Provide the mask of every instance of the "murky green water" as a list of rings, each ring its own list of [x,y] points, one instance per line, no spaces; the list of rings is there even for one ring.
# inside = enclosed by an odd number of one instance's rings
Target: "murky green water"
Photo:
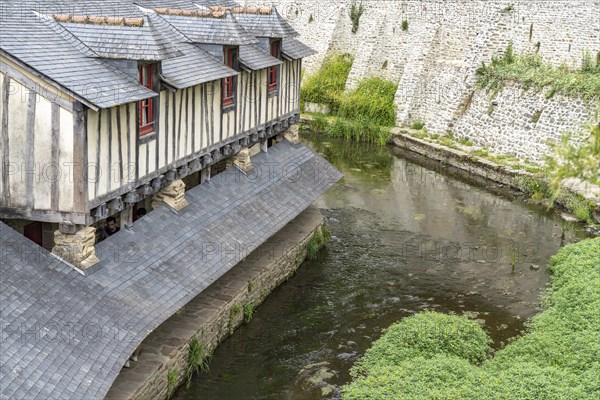
[[[313,139],[311,145],[344,173],[346,177],[317,202],[327,217],[333,239],[317,260],[305,262],[296,276],[276,290],[257,311],[251,323],[243,326],[217,349],[210,363],[210,372],[195,377],[189,390],[179,390],[175,399],[235,400],[240,399],[306,399],[339,398],[339,386],[349,381],[348,369],[385,327],[402,318],[424,309],[467,314],[480,322],[493,338],[497,346],[523,329],[525,320],[537,312],[539,294],[547,282],[545,264],[561,245],[561,228],[558,216],[507,195],[491,194],[497,187],[481,188],[441,171],[420,166],[397,155],[397,149],[330,140],[321,142]],[[573,224],[567,228],[566,241],[585,237],[580,227]]]

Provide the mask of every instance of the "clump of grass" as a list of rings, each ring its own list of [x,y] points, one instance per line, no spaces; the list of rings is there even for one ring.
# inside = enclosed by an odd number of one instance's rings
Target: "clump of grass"
[[[319,134],[323,134],[332,137],[341,138],[361,142],[367,142],[382,144],[386,144],[390,137],[390,133],[389,129],[383,128],[369,122],[349,120],[337,117],[332,117],[329,122],[323,116],[322,119],[314,118],[310,123],[312,132]]]
[[[501,90],[507,80],[518,82],[525,88],[536,88],[540,90],[547,90],[553,93],[558,92],[591,100],[600,98],[600,65],[594,63],[588,52],[584,53],[581,69],[570,69],[566,67],[554,67],[553,65],[544,63],[538,53],[525,53],[521,55],[514,55],[512,41],[502,56],[492,58],[491,63],[482,65],[477,71],[478,81],[479,86],[495,93]]]
[[[187,365],[184,373],[184,377],[186,382],[186,388],[189,388],[192,378],[195,373],[204,372],[208,371],[208,355],[206,352],[204,345],[200,342],[196,336],[193,336],[189,343],[189,349],[187,361]]]
[[[421,130],[424,128],[424,124],[422,121],[418,120],[417,120],[413,122],[410,127],[415,130]]]
[[[409,22],[407,20],[403,20],[402,23],[402,29],[403,31],[407,31],[409,28]]]
[[[338,115],[344,118],[363,121],[365,123],[383,126],[395,126],[396,112],[394,101],[395,94],[397,90],[397,84],[385,79],[378,77],[370,77],[359,82],[358,87],[346,95],[340,97],[340,103]]]
[[[352,0],[350,9],[349,14],[352,24],[352,30],[351,28],[352,33],[356,33],[358,31],[360,19],[364,12],[364,6],[362,2],[362,1],[358,4],[356,0]]]
[[[327,228],[324,226],[315,230],[313,235],[309,241],[307,245],[307,258],[310,260],[314,260],[318,257],[318,253],[322,246],[324,246],[329,240],[331,236]]]
[[[179,374],[177,370],[173,368],[168,371],[167,378],[167,389],[166,398],[167,400],[171,398],[174,393],[178,383],[179,379]]]
[[[248,303],[243,306],[243,311],[244,321],[245,323],[249,323],[251,320],[255,310],[254,307],[255,306],[251,303]]]
[[[301,90],[301,97],[304,102],[310,102],[328,105],[332,112],[336,112],[339,107],[340,97],[345,88],[347,79],[352,65],[352,56],[345,54],[341,54],[333,53],[326,58],[318,72],[305,78]]]

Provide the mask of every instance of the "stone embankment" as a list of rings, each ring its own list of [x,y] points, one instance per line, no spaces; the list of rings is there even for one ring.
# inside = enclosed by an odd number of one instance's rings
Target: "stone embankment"
[[[244,313],[253,310],[277,287],[294,274],[307,256],[307,246],[316,231],[322,229],[323,217],[318,209],[311,206],[237,265],[149,335],[142,343],[142,349],[137,362],[131,362],[131,368],[124,368],[115,381],[107,396],[107,400],[132,400],[165,399],[167,394],[183,383],[192,338],[196,337],[201,344],[205,352],[209,354],[244,321]]]

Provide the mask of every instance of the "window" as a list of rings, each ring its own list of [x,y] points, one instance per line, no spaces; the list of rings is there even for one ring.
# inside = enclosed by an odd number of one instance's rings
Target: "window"
[[[142,136],[152,133],[154,130],[154,109],[153,111],[154,101],[153,97],[139,102],[139,135]],[[153,80],[155,68],[155,64],[144,64],[138,66],[139,78],[140,84],[153,91]]]
[[[273,66],[268,68],[268,92],[273,93],[277,91],[278,87],[278,78],[279,66]],[[281,40],[273,40],[270,45],[270,50],[271,56],[275,58],[280,59],[281,53]]]
[[[234,76],[230,76],[223,79],[223,87],[222,91],[223,103],[223,107],[228,107],[234,105],[235,101],[235,85]],[[229,67],[235,70],[237,66],[237,48],[224,48],[224,64]]]

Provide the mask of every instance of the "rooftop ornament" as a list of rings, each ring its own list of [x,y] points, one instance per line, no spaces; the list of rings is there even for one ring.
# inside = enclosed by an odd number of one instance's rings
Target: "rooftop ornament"
[[[95,16],[76,15],[64,14],[54,14],[53,17],[55,21],[62,23],[76,23],[85,24],[102,25],[119,26],[142,27],[144,24],[144,18],[121,18],[117,17]]]
[[[212,18],[225,18],[226,14],[225,10],[219,11],[221,10],[186,10],[182,9],[160,8],[154,8],[153,11],[160,15],[179,16],[195,17]]]
[[[212,11],[219,12],[223,12],[230,11],[235,14],[244,14],[265,15],[272,15],[272,8],[262,7],[264,8],[240,7],[235,7],[213,6],[207,7]]]

